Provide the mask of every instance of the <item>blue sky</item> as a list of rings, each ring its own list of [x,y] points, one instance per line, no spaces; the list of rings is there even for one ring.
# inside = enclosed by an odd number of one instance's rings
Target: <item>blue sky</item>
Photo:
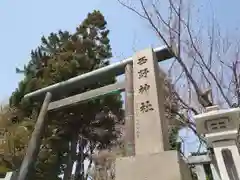
[[[0,37],[1,41],[0,46],[1,57],[0,76],[0,82],[3,85],[0,90],[0,101],[7,101],[7,99],[11,93],[16,87],[21,78],[21,75],[15,73],[15,67],[21,67],[29,61],[30,50],[38,46],[42,35],[47,35],[51,32],[57,31],[58,29],[74,31],[75,27],[86,17],[87,13],[95,9],[100,9],[105,16],[108,22],[108,27],[111,31],[110,37],[114,55],[114,61],[130,56],[134,50],[145,48],[151,45],[156,46],[161,44],[152,31],[148,26],[132,13],[127,10],[118,4],[116,0],[92,0],[86,1],[76,0],[62,1],[53,0],[49,1],[45,0],[39,1],[23,0],[25,1],[1,0],[0,5],[0,14],[1,30]],[[201,8],[200,13],[203,22],[207,25],[208,19],[209,9],[213,8],[218,21],[221,26],[231,32],[240,24],[240,16],[238,16],[238,7],[240,7],[240,2],[237,0],[232,0],[231,4],[226,1],[211,0],[202,0],[202,5],[198,4],[194,5]]]
[[[47,35],[51,32],[55,32],[60,29],[65,30],[74,31],[77,25],[86,17],[87,13],[97,9],[101,10],[108,22],[108,27],[111,31],[110,38],[114,56],[113,61],[117,61],[129,56],[136,50],[142,49],[151,46],[155,47],[162,44],[159,40],[148,26],[136,16],[118,4],[116,0],[90,0],[86,1],[78,0],[59,1],[55,0],[43,0],[39,1],[25,0],[21,1],[5,0],[0,0],[0,20],[1,24],[0,43],[1,62],[0,71],[0,81],[1,85],[0,92],[0,101],[7,102],[8,98],[14,90],[21,79],[21,75],[15,73],[15,67],[21,67],[29,61],[30,51],[39,45],[41,36]],[[229,1],[209,0],[201,0],[200,4],[195,2],[195,7],[199,7],[200,10],[195,17],[201,17],[201,21],[205,26],[209,25],[209,15],[213,9],[214,14],[222,29],[232,35],[236,34],[240,21],[239,11],[240,1],[236,0],[232,0],[230,5]],[[164,0],[162,5],[164,8]]]
[[[149,33],[143,27],[143,23],[136,17],[131,15],[127,10],[123,8],[114,0],[97,0],[83,1],[79,0],[63,1],[65,3],[58,3],[61,2],[56,0],[46,1],[29,1],[31,0],[19,1],[4,0],[0,2],[0,15],[1,29],[0,38],[2,43],[0,44],[1,60],[4,64],[0,68],[0,82],[5,85],[0,90],[0,100],[5,100],[17,86],[18,82],[22,78],[21,75],[15,73],[15,67],[21,67],[29,61],[30,50],[38,46],[42,35],[47,35],[51,32],[58,31],[59,29],[73,31],[81,22],[85,18],[87,13],[99,8],[104,14],[108,22],[108,27],[111,31],[110,37],[115,59],[114,61],[120,60],[124,57],[130,56],[132,53],[134,48],[143,48],[150,45],[155,45],[159,42],[150,37]]]

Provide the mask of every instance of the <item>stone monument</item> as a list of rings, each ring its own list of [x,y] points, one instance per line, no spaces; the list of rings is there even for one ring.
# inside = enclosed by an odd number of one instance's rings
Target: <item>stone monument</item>
[[[209,146],[213,147],[215,157],[219,171],[222,180],[239,180],[240,176],[240,157],[236,141],[240,120],[240,108],[225,109],[219,110],[218,106],[212,106],[207,108],[205,113],[194,116],[196,122],[197,130],[199,134],[204,134]]]
[[[163,94],[164,82],[159,76],[159,69],[155,53],[150,48],[136,53],[133,57],[133,74],[134,96],[134,101],[135,143],[135,156],[124,157],[116,159],[116,180],[164,180],[191,180],[191,174],[187,165],[180,157],[179,153],[176,151],[169,151],[168,132],[168,123],[164,115],[164,99]]]

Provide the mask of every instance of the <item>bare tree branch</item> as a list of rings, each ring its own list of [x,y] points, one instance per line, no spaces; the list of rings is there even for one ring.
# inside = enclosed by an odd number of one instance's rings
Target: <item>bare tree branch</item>
[[[168,0],[169,5],[168,10],[168,18],[162,13],[166,13],[160,9],[159,1],[150,1],[138,0],[140,7],[138,5],[139,10],[121,1],[121,4],[136,14],[145,21],[147,21],[153,30],[160,39],[168,48],[173,55],[174,59],[168,70],[168,73],[176,86],[176,97],[181,107],[176,113],[183,125],[188,127],[197,135],[194,125],[195,123],[187,116],[178,113],[186,110],[194,114],[198,114],[201,107],[205,108],[205,107],[213,105],[213,101],[220,106],[231,107],[236,101],[236,105],[240,106],[240,63],[238,55],[233,56],[234,53],[235,43],[232,43],[228,38],[224,38],[220,29],[213,16],[211,24],[208,28],[208,34],[202,32],[203,26],[199,25],[200,29],[192,21],[194,18],[190,12],[191,8],[189,10],[185,10],[185,1],[179,0]],[[198,150],[201,149],[202,143],[200,143]],[[150,2],[150,6],[147,5],[146,2]],[[240,47],[240,45],[236,43],[236,47]]]
[[[233,63],[233,73],[235,86],[236,90],[237,100],[237,105],[239,108],[240,104],[240,83],[239,76],[237,70],[238,72],[238,61],[237,61]]]
[[[190,128],[199,139],[201,141],[205,143],[205,144],[207,143],[203,137],[197,133],[196,129],[194,128],[197,126],[183,115],[178,112],[173,112],[181,118],[179,119],[178,119],[182,124]]]
[[[219,82],[216,77],[211,70],[207,65],[202,55],[199,51],[195,45],[194,41],[193,40],[192,34],[190,28],[189,23],[186,23],[183,19],[182,21],[183,23],[187,29],[188,34],[190,38],[191,44],[197,54],[200,58],[204,67],[212,77],[216,84],[221,94],[229,106],[230,107],[231,107],[231,103],[225,94]]]
[[[132,11],[142,18],[147,20],[147,17],[146,17],[140,13],[135,9],[130,6],[127,5],[120,0],[117,0],[121,5],[128,9]]]

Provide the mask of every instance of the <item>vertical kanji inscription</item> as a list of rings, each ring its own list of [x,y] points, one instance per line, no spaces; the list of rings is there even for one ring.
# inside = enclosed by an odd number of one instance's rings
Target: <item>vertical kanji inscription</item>
[[[146,63],[147,61],[147,60],[146,56],[142,56],[144,57],[139,58],[137,63],[138,65],[142,65]]]
[[[145,93],[148,92],[149,88],[150,90],[150,85],[146,84],[142,85],[140,85],[139,89],[139,93],[142,94],[145,92]]]
[[[138,77],[139,79],[143,78],[147,78],[147,76],[149,72],[148,68],[145,68],[141,70],[138,72]]]
[[[142,113],[146,113],[147,112],[152,111],[155,109],[151,106],[153,105],[147,100],[147,101],[141,103],[140,110]]]

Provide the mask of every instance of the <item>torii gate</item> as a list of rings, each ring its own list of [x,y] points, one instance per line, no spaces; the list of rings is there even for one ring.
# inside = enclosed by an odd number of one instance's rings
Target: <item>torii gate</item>
[[[133,149],[134,139],[134,135],[133,130],[134,126],[133,117],[133,86],[132,67],[133,61],[132,57],[131,57],[118,62],[96,70],[70,79],[38,90],[25,95],[24,98],[31,98],[38,97],[42,98],[45,96],[39,115],[26,152],[26,155],[22,163],[19,173],[18,180],[26,180],[30,172],[33,165],[36,160],[38,155],[41,142],[41,139],[45,125],[45,116],[48,111],[54,110],[58,110],[81,102],[90,99],[102,96],[107,94],[113,91],[126,91],[126,135],[125,140],[129,147]],[[52,97],[56,93],[68,91],[77,86],[82,86],[93,83],[97,81],[101,78],[110,74],[118,76],[125,73],[125,82],[119,82],[93,90],[52,102],[51,101]],[[163,46],[153,49],[159,62],[171,58],[172,56],[167,47]],[[129,155],[133,154],[134,150],[130,150]]]

